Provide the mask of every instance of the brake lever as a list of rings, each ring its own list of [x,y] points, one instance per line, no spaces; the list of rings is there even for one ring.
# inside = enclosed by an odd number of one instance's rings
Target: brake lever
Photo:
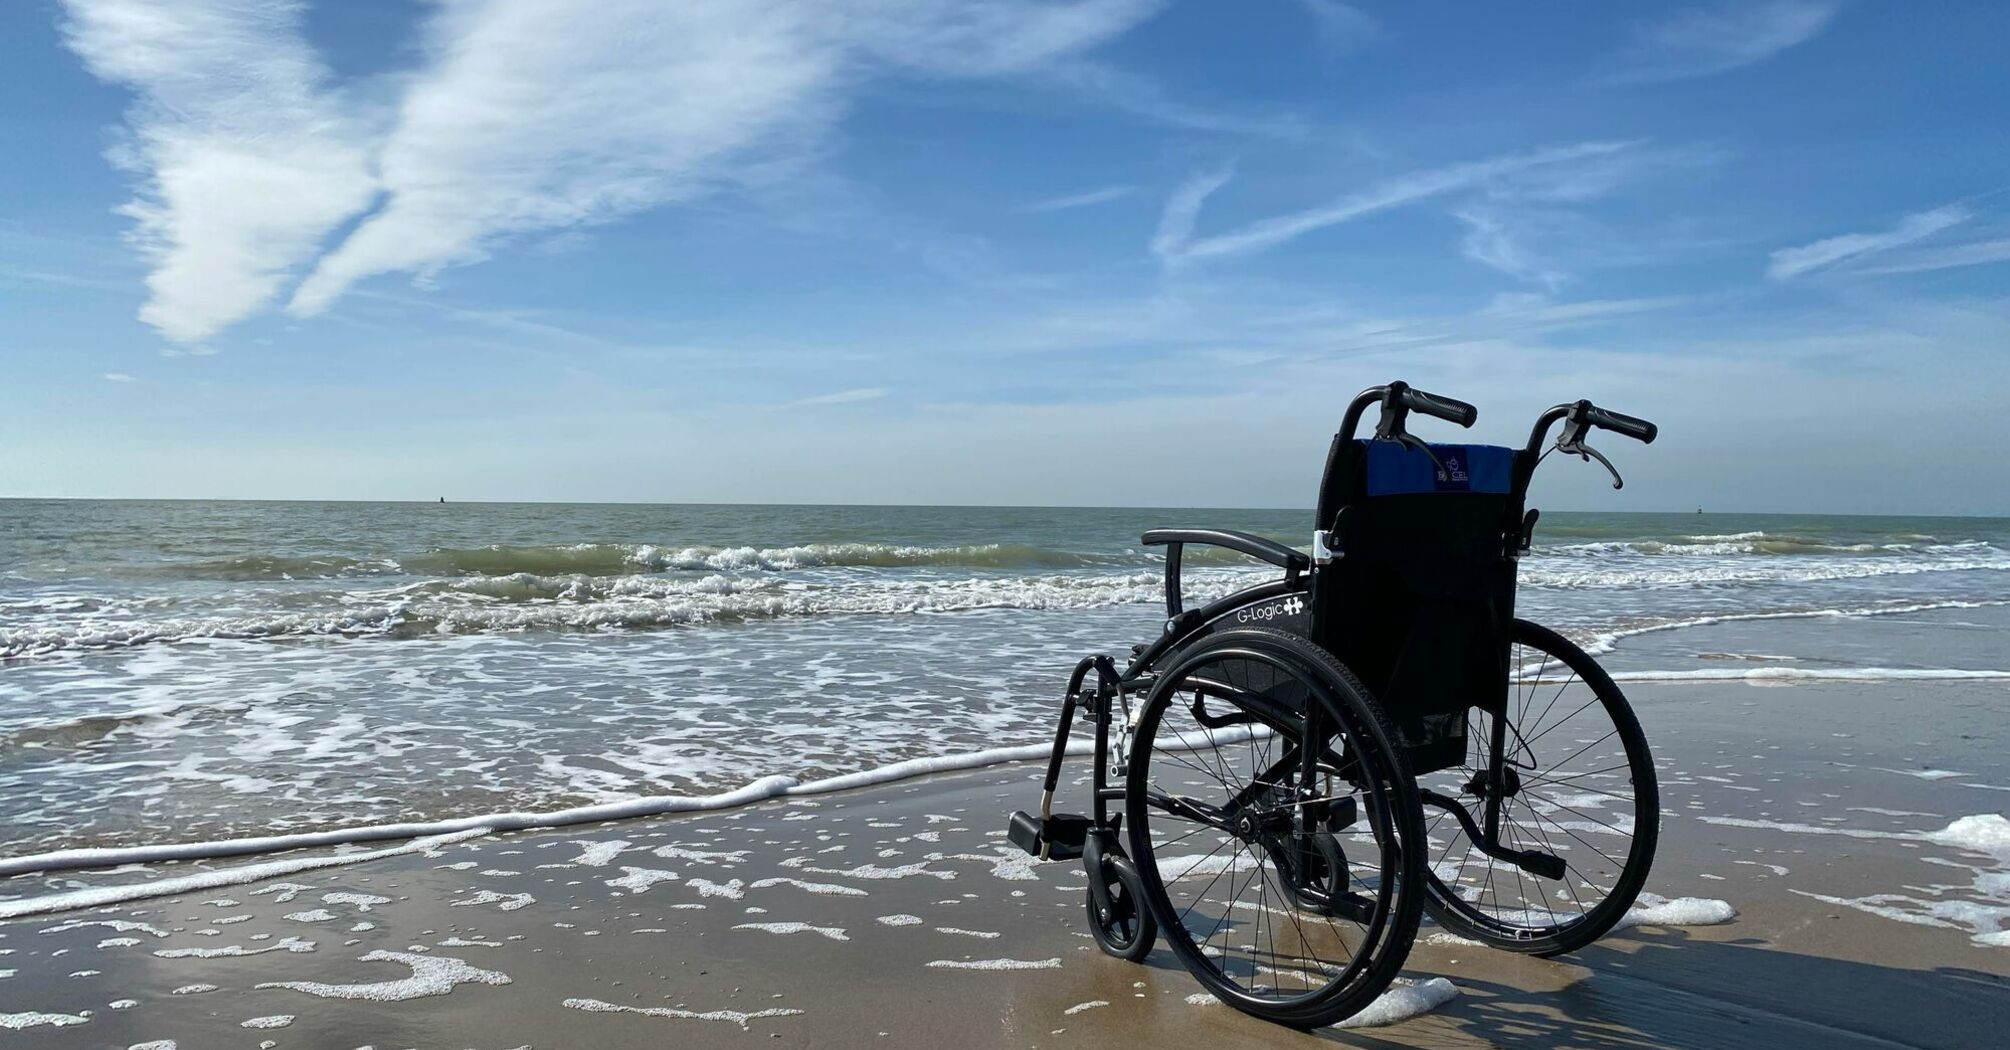
[[[1556,448],[1566,454],[1575,455],[1588,462],[1594,459],[1612,475],[1614,490],[1623,489],[1623,478],[1608,458],[1594,448],[1579,441],[1567,443],[1560,439]]]

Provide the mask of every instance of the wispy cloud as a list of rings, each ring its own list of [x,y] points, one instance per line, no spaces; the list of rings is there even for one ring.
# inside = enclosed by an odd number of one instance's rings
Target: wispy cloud
[[[842,114],[853,90],[870,75],[902,72],[951,77],[995,76],[1022,71],[1102,43],[1156,12],[1159,0],[1091,0],[1059,6],[1004,0],[977,5],[931,0],[852,5],[777,5],[750,0],[700,5],[628,0],[598,4],[591,18],[541,0],[493,0],[446,8],[429,28],[427,67],[408,91],[382,157],[387,203],[318,264],[288,305],[295,314],[316,314],[357,281],[392,271],[423,275],[480,258],[511,236],[606,221],[757,178],[764,166],[797,154]]]
[[[138,177],[138,196],[121,210],[137,222],[133,237],[152,265],[141,319],[174,341],[197,341],[250,314],[276,296],[292,272],[314,255],[328,231],[368,206],[374,194],[368,121],[356,107],[329,88],[329,72],[300,35],[301,4],[284,0],[66,0],[65,39],[96,77],[132,88],[137,98],[128,116],[129,137],[114,153],[114,161]]]
[[[1925,249],[1904,253],[1879,266],[1867,268],[1865,272],[1879,274],[1890,274],[1920,272],[2010,261],[2010,239],[1997,239],[1950,246],[1936,249]]]
[[[1764,2],[1743,1],[1692,9],[1639,29],[1635,43],[1612,59],[1607,79],[1616,82],[1666,81],[1713,75],[1751,65],[1815,37],[1826,28],[1841,6],[1834,0],[1768,0]]]
[[[136,377],[126,373],[118,372],[108,372],[103,374],[102,378],[107,381],[119,383],[128,383],[137,382]]]
[[[1564,283],[1564,274],[1538,260],[1522,242],[1507,219],[1490,209],[1472,208],[1453,213],[1469,227],[1460,251],[1467,258],[1518,279],[1541,284],[1553,292]]]
[[[1112,185],[1093,190],[1032,203],[1017,209],[1023,213],[1044,213],[1093,206],[1121,199],[1135,192],[1136,187],[1129,185]]]
[[[1599,161],[1632,148],[1633,142],[1607,141],[1548,148],[1404,174],[1316,207],[1261,220],[1234,231],[1195,240],[1191,236],[1201,204],[1226,178],[1199,177],[1182,186],[1169,201],[1152,248],[1162,259],[1172,262],[1251,253],[1270,249],[1308,233],[1422,200],[1496,182],[1504,190],[1538,197],[1575,193],[1572,165]],[[1519,179],[1518,187],[1500,180]]]
[[[1372,42],[1382,35],[1382,26],[1378,20],[1358,7],[1335,0],[1300,0],[1313,19],[1322,45],[1332,51],[1350,51]]]
[[[847,404],[884,399],[890,392],[887,388],[856,388],[800,399],[789,403],[788,407],[802,407]]]
[[[1823,239],[1803,246],[1780,249],[1771,254],[1767,274],[1775,280],[1787,280],[1815,271],[1861,260],[1872,255],[1915,242],[1968,220],[1972,214],[1965,206],[1954,204],[1908,215],[1892,228],[1880,232],[1847,234]]]
[[[197,341],[261,308],[310,262],[287,307],[300,315],[320,313],[358,281],[389,272],[427,277],[446,267],[478,260],[514,238],[565,231],[773,178],[810,156],[865,83],[884,77],[971,78],[1027,74],[1056,68],[1156,14],[1165,0],[1082,0],[1061,4],[1016,0],[885,0],[829,6],[734,0],[666,5],[650,0],[604,0],[585,18],[573,6],[534,0],[472,0],[438,5],[424,30],[418,68],[352,93],[338,87],[302,35],[299,0],[67,0],[66,38],[96,76],[132,88],[139,98],[127,120],[133,142],[119,154],[141,178],[140,197],[128,208],[152,265],[144,319],[175,341]],[[324,255],[327,235],[360,215],[361,222]],[[395,99],[381,109],[363,97]]]
[[[1201,209],[1207,198],[1228,183],[1233,176],[1232,168],[1224,167],[1192,176],[1175,189],[1163,208],[1160,221],[1151,243],[1151,250],[1163,259],[1170,260],[1181,254],[1190,241]]]
[[[1290,112],[1255,110],[1215,103],[1199,102],[1169,93],[1158,80],[1098,62],[1078,58],[1057,61],[1044,68],[1041,77],[1079,98],[1096,102],[1147,121],[1193,131],[1232,136],[1291,140],[1305,137],[1308,123]]]

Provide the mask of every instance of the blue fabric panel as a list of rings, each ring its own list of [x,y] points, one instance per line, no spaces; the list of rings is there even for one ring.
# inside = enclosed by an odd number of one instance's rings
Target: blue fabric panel
[[[1365,494],[1369,496],[1444,492],[1509,493],[1511,482],[1513,451],[1505,447],[1461,444],[1430,444],[1430,448],[1444,464],[1447,472],[1440,474],[1431,459],[1421,452],[1390,441],[1368,441],[1367,445]]]

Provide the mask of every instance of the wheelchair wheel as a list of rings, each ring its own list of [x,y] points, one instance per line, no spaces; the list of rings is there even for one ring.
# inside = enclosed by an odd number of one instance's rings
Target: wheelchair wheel
[[[1144,903],[1141,881],[1135,864],[1120,852],[1110,852],[1100,857],[1101,879],[1092,878],[1085,904],[1093,937],[1101,950],[1114,957],[1134,962],[1140,961],[1149,954],[1156,941],[1157,925],[1150,910]]]
[[[1430,839],[1426,908],[1434,919],[1455,933],[1510,951],[1547,956],[1580,949],[1608,931],[1632,906],[1647,877],[1658,837],[1659,807],[1656,774],[1643,732],[1620,690],[1591,657],[1550,629],[1517,619],[1511,645],[1511,683],[1503,720],[1477,708],[1468,714],[1466,758],[1462,765],[1420,777],[1429,804],[1425,829]],[[1456,799],[1483,828],[1484,805],[1493,794],[1501,795],[1497,844],[1512,850],[1544,852],[1562,861],[1561,879],[1544,878],[1480,852],[1459,817],[1437,799]],[[1495,755],[1504,769],[1495,785]]]
[[[1222,1002],[1267,1020],[1305,1029],[1330,1024],[1358,1012],[1383,992],[1406,958],[1419,922],[1423,857],[1422,816],[1413,781],[1366,689],[1335,658],[1301,637],[1260,628],[1215,633],[1184,653],[1154,682],[1138,714],[1127,770],[1125,821],[1145,897],[1169,946],[1200,982]]]

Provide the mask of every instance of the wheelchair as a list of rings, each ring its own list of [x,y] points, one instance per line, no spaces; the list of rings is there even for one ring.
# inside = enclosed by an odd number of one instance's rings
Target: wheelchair
[[[1250,533],[1213,529],[1152,529],[1142,543],[1165,548],[1165,629],[1133,650],[1122,671],[1107,654],[1084,657],[1069,677],[1037,813],[1012,813],[1007,838],[1040,860],[1080,860],[1088,875],[1085,909],[1092,935],[1106,954],[1141,961],[1162,935],[1178,960],[1214,997],[1251,1015],[1302,1029],[1334,1024],[1372,1003],[1397,976],[1426,913],[1450,933],[1502,949],[1550,957],[1589,945],[1626,914],[1647,878],[1658,834],[1659,798],[1649,746],[1622,692],[1591,657],[1556,632],[1513,616],[1517,559],[1530,549],[1539,511],[1524,508],[1530,477],[1550,451],[1601,462],[1621,487],[1618,471],[1584,439],[1596,428],[1652,443],[1655,424],[1578,401],[1544,411],[1523,448],[1423,442],[1406,428],[1412,412],[1471,427],[1475,407],[1395,382],[1365,390],[1349,404],[1326,460],[1310,554]],[[1228,549],[1277,566],[1283,576],[1190,609],[1182,603],[1182,553],[1198,544]],[[1089,814],[1054,813],[1054,796],[1077,716],[1094,725]],[[1354,437],[1365,410],[1381,409],[1372,438]]]

